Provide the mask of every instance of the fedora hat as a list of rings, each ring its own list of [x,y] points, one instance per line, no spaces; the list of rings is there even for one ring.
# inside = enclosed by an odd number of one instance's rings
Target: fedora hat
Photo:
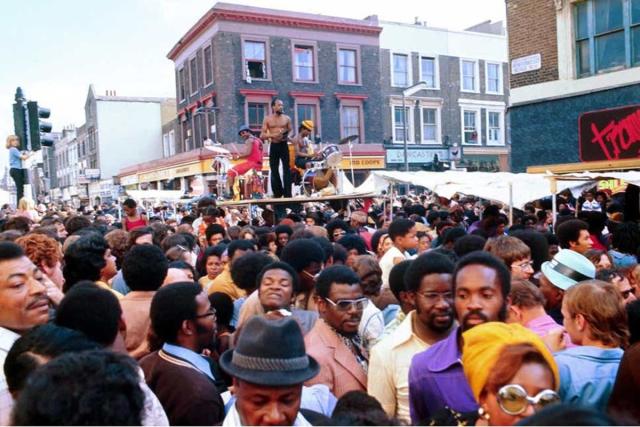
[[[593,263],[589,259],[574,251],[566,249],[562,249],[555,255],[553,259],[542,264],[541,271],[553,285],[565,291],[572,286],[581,281],[594,279],[596,274],[596,269]]]
[[[230,375],[239,379],[253,384],[269,386],[286,386],[300,384],[316,376],[319,371],[319,366],[316,360],[306,354],[304,339],[298,323],[290,317],[282,319],[273,320],[260,316],[254,316],[246,323],[241,332],[235,349],[225,350],[220,359],[220,367]]]

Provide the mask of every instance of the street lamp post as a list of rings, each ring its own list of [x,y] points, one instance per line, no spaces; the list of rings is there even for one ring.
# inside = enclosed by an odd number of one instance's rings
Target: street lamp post
[[[407,121],[406,101],[406,97],[414,94],[419,91],[428,89],[426,82],[421,81],[409,87],[402,91],[403,125],[404,149],[404,160],[405,172],[409,172],[408,151]],[[406,183],[406,190],[407,196],[409,193],[410,183]]]

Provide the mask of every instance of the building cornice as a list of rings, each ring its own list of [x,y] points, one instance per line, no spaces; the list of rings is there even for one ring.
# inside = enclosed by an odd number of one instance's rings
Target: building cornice
[[[337,22],[326,20],[292,16],[280,15],[273,13],[242,11],[226,10],[217,9],[214,7],[201,18],[174,46],[167,55],[168,59],[175,60],[178,55],[205,30],[217,21],[228,21],[282,27],[289,27],[299,29],[307,29],[334,32],[351,33],[372,36],[378,36],[382,31],[383,27],[363,24],[355,24],[351,22]]]

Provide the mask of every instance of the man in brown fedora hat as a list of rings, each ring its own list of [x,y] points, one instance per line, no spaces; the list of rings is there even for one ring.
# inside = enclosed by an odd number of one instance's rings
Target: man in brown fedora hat
[[[319,371],[319,366],[315,359],[306,354],[304,340],[298,323],[291,318],[277,319],[268,319],[261,316],[255,316],[248,321],[240,333],[236,347],[223,353],[220,359],[220,365],[233,379],[234,392],[236,400],[224,419],[223,426],[274,425],[307,426],[311,425],[300,412],[303,383],[316,376]]]

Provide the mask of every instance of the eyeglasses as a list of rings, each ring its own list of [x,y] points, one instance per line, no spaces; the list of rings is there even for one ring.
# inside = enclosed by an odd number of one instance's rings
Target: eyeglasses
[[[509,384],[500,388],[497,395],[497,399],[500,407],[506,414],[515,416],[524,413],[529,405],[536,407],[544,407],[559,402],[560,398],[556,392],[548,389],[540,392],[534,397],[530,397],[522,386],[515,384]]]
[[[444,299],[446,301],[452,301],[453,299],[453,293],[451,292],[426,292],[424,293],[416,292],[416,294],[420,295],[424,298],[429,302],[434,303],[438,302],[440,299]]]
[[[195,319],[204,318],[211,316],[215,316],[216,314],[216,310],[212,308],[204,313],[199,315],[197,315],[194,317]]]
[[[333,236],[334,238],[342,236],[346,234],[346,231],[342,230],[338,231],[337,231],[333,233]]]
[[[345,299],[339,300],[335,302],[330,299],[325,297],[324,299],[330,303],[339,311],[345,312],[350,310],[352,306],[359,311],[363,310],[367,307],[369,300],[365,297],[357,299],[349,300],[351,299]]]
[[[533,262],[531,259],[530,261],[521,263],[520,264],[512,265],[512,267],[519,268],[521,271],[525,271],[529,269],[529,268],[533,269]]]

